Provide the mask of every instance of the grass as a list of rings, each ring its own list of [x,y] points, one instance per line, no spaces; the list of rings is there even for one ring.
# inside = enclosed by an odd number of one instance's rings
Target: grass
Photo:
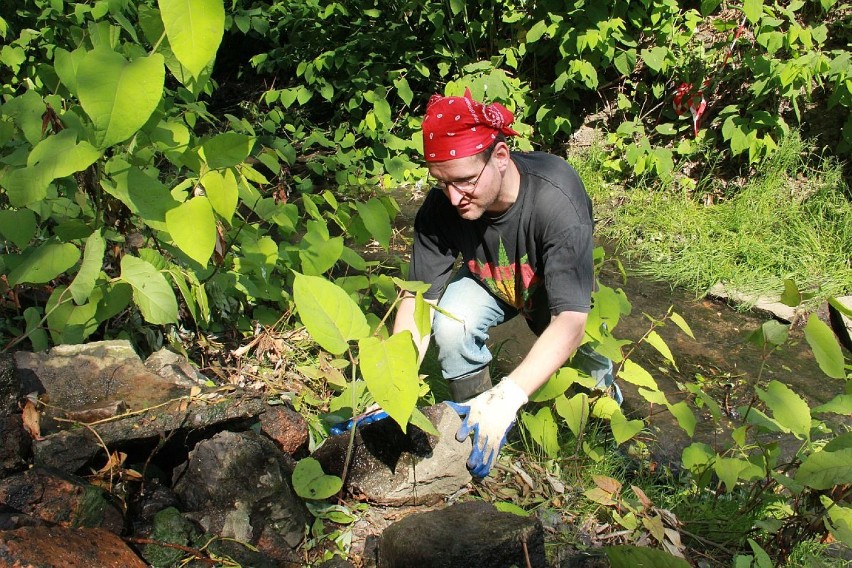
[[[813,304],[824,298],[849,294],[852,290],[852,207],[840,165],[827,160],[820,163],[796,135],[782,141],[776,154],[757,166],[735,191],[714,179],[699,180],[696,185],[701,191],[646,185],[624,188],[607,183],[600,172],[601,149],[592,150],[583,160],[576,160],[596,207],[598,236],[615,244],[620,256],[627,258],[640,274],[686,288],[701,295],[720,282],[746,293],[780,295],[784,279],[792,279],[800,289],[817,292]],[[715,204],[705,205],[707,195],[714,195]]]

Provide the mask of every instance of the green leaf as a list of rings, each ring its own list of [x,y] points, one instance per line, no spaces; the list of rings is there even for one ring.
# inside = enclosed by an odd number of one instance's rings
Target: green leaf
[[[22,283],[40,284],[49,282],[75,265],[80,257],[80,251],[75,245],[68,243],[61,243],[50,242],[29,250],[23,255],[23,259],[7,276],[9,285],[13,287]]]
[[[214,58],[221,42],[224,31],[225,19],[223,0],[157,0],[171,49],[180,62],[197,79],[204,69]]]
[[[852,508],[843,506],[833,502],[827,495],[820,495],[820,499],[824,507],[827,507],[827,514],[829,518],[826,525],[837,540],[847,546],[852,546]]]
[[[163,274],[147,261],[125,254],[121,260],[121,279],[132,287],[134,301],[139,308],[145,320],[156,325],[161,325],[178,322],[178,310],[177,301],[173,290]]]
[[[806,439],[810,439],[811,419],[810,408],[806,401],[785,385],[773,379],[768,385],[766,391],[756,387],[755,391],[771,411],[775,421],[798,437]]]
[[[646,336],[646,341],[668,360],[677,370],[677,366],[671,351],[666,343],[656,331],[652,331]]]
[[[675,312],[671,312],[669,318],[674,324],[691,338],[696,339],[690,327],[681,315]]]
[[[613,413],[610,419],[610,423],[613,435],[617,445],[619,445],[631,439],[643,429],[645,425],[641,419],[627,420],[623,413],[619,410]]]
[[[802,300],[802,296],[794,281],[790,279],[784,279],[783,283],[784,285],[784,291],[781,296],[780,301],[784,304],[790,307],[796,307],[800,305]]]
[[[439,436],[440,434],[432,423],[419,409],[415,407],[412,412],[410,420],[410,424],[430,435]]]
[[[676,557],[664,551],[645,547],[623,545],[621,546],[603,547],[609,560],[611,568],[689,568],[690,565],[684,560]]]
[[[198,196],[166,212],[166,226],[176,245],[186,254],[201,265],[206,267],[214,249],[217,237],[216,221],[209,200],[204,196]]]
[[[814,313],[809,318],[804,330],[805,337],[812,350],[821,370],[830,377],[841,379],[845,378],[844,359],[840,346],[831,329]]]
[[[769,320],[764,323],[748,337],[748,340],[759,347],[772,346],[778,346],[782,345],[787,341],[789,330],[789,326],[774,320]]]
[[[415,297],[414,319],[417,330],[421,338],[430,336],[431,332],[432,312],[432,305],[424,299],[422,293],[418,291]]]
[[[164,60],[160,54],[154,54],[129,62],[121,55],[109,49],[99,48],[88,53],[80,64],[77,75],[77,86],[80,103],[93,122],[96,130],[96,146],[103,149],[121,142],[133,135],[146,123],[162,98],[165,74]]]
[[[553,458],[559,453],[558,437],[558,428],[549,407],[543,407],[534,415],[527,412],[521,412],[521,422],[533,441],[540,446],[547,456]]]
[[[563,418],[575,437],[579,438],[585,429],[590,414],[588,396],[584,393],[578,393],[570,399],[564,396],[558,397],[555,402],[555,407],[558,414]]]
[[[744,14],[750,23],[755,24],[759,21],[763,11],[763,0],[744,0],[742,9]]]
[[[40,326],[42,318],[42,313],[38,308],[32,307],[25,309],[23,314],[26,325],[26,333],[32,345],[33,352],[38,352],[46,350],[49,346],[47,333],[45,329]]]
[[[380,407],[406,431],[408,421],[416,404],[419,391],[418,368],[418,358],[409,334],[404,332],[392,336],[385,341],[372,337],[359,340],[359,350],[360,368],[370,392]]]
[[[101,152],[97,150],[87,142],[83,141],[77,143],[75,131],[66,129],[55,135],[48,136],[36,145],[28,156],[27,165],[32,168],[39,168],[48,181],[68,176],[76,172],[81,171],[90,166],[101,156]]]
[[[405,104],[410,106],[413,100],[413,92],[406,78],[404,77],[399,77],[393,82],[398,94]]]
[[[44,199],[47,195],[47,190],[51,180],[42,168],[34,167],[24,167],[9,171],[5,173],[0,172],[0,185],[5,189],[9,199],[9,203],[14,207],[23,207]]]
[[[708,444],[698,442],[694,442],[683,449],[681,459],[683,466],[694,474],[700,474],[712,463],[716,456],[716,454]]]
[[[655,47],[648,49],[642,49],[640,53],[641,57],[649,68],[658,73],[662,70],[669,52],[669,49],[665,47]]]
[[[512,503],[503,501],[493,502],[495,508],[499,511],[511,513],[523,517],[529,517],[530,513],[522,508]]]
[[[659,390],[657,383],[650,374],[646,370],[636,363],[629,359],[624,361],[622,366],[618,373],[620,378],[637,386],[647,388],[651,390]]]
[[[691,437],[693,436],[697,420],[695,416],[685,401],[681,401],[668,407],[670,412],[676,419],[680,427]]]
[[[528,398],[533,402],[543,402],[554,399],[563,395],[568,388],[578,380],[578,373],[575,368],[565,367],[560,369],[541,387]]]
[[[852,394],[839,394],[825,404],[818,406],[813,409],[813,413],[832,413],[840,415],[848,415],[852,414]]]
[[[11,242],[21,250],[25,249],[36,233],[37,228],[36,217],[34,212],[28,209],[20,209],[16,210],[0,210],[0,233],[6,239]]]
[[[367,203],[356,202],[356,207],[361,218],[365,226],[373,237],[380,245],[384,249],[387,251],[392,233],[392,228],[387,210],[381,201],[376,198],[372,198]]]
[[[755,568],[773,568],[774,564],[769,556],[764,549],[757,544],[753,539],[749,538],[748,542],[754,554]]]
[[[216,135],[202,144],[202,153],[210,169],[230,168],[243,162],[250,154],[255,142],[255,138],[247,135],[234,132],[227,132]]]
[[[295,273],[296,275],[293,287],[294,300],[301,319],[313,339],[324,349],[335,355],[340,355],[348,349],[348,341],[369,337],[370,329],[365,317],[357,305],[343,289],[322,278]]]
[[[338,493],[342,487],[342,481],[339,477],[325,474],[319,462],[313,458],[306,458],[299,461],[293,471],[292,476],[293,488],[297,495],[305,499],[326,499]]]
[[[236,178],[232,170],[226,169],[223,174],[218,171],[210,171],[201,178],[200,182],[204,186],[206,195],[214,211],[230,224],[237,206],[238,198],[238,188]]]
[[[344,247],[343,237],[328,238],[316,231],[309,231],[304,237],[300,247],[299,256],[302,270],[306,275],[319,276],[332,268],[342,255]]]
[[[61,48],[57,48],[54,53],[54,68],[60,80],[68,89],[72,94],[77,95],[77,75],[78,69],[87,52],[85,48],[81,47],[71,52]]]
[[[89,297],[94,289],[97,278],[100,274],[102,268],[106,247],[106,243],[99,230],[92,233],[87,239],[84,251],[82,263],[79,270],[72,283],[70,284],[69,289],[76,304],[81,305],[88,301]]]
[[[821,490],[830,489],[837,485],[843,485],[852,483],[852,448],[845,448],[835,451],[819,451],[808,456],[799,468],[796,475],[796,481],[814,489]]]
[[[735,458],[730,458],[718,457],[714,463],[714,470],[722,483],[724,484],[728,492],[732,491],[736,484],[741,472],[750,466],[750,463],[746,460]]]

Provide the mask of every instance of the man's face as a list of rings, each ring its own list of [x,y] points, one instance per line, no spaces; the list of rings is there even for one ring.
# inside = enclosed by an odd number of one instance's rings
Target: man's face
[[[482,155],[475,155],[448,161],[433,163],[428,166],[430,174],[435,180],[462,218],[468,220],[475,220],[481,217],[485,212],[498,213],[494,206],[501,192],[502,176],[494,161],[494,155],[489,155],[488,160],[484,162]]]

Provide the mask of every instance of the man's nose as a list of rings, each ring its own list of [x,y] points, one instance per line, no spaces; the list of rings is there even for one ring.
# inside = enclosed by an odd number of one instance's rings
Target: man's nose
[[[454,185],[448,184],[447,186],[449,198],[453,206],[458,206],[461,200],[465,194],[457,189]]]

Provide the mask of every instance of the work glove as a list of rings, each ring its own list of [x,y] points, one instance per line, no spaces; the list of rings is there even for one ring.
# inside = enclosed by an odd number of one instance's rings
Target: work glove
[[[379,405],[374,405],[362,414],[353,418],[336,424],[330,427],[330,433],[333,435],[338,435],[350,430],[354,427],[358,427],[366,425],[388,417],[388,414],[380,409]]]
[[[507,378],[494,387],[464,403],[445,402],[463,418],[462,424],[456,434],[456,439],[461,443],[472,433],[473,448],[466,465],[474,477],[483,478],[487,476],[506,440],[506,435],[513,425],[518,411],[528,400],[527,394],[513,381]]]

